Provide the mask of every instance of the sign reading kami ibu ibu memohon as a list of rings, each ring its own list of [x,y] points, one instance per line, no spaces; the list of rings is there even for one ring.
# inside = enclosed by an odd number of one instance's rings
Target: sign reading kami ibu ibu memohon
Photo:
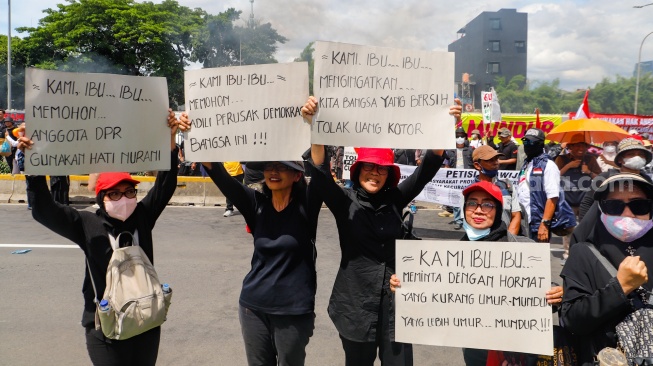
[[[305,62],[272,64],[216,68],[185,71],[185,82],[186,109],[192,124],[191,130],[186,134],[184,142],[186,158],[191,161],[245,161],[300,160],[302,154],[310,145],[310,125],[304,121],[301,115],[301,108],[308,97],[308,68]]]
[[[170,130],[167,126],[168,100],[166,79],[162,77],[144,77],[94,73],[71,73],[30,68],[26,70],[25,84],[26,124],[26,134],[34,143],[32,150],[26,150],[25,169],[27,174],[50,175],[82,174],[112,171],[170,170]]]
[[[402,286],[396,290],[395,334],[397,342],[520,352],[548,355],[553,353],[552,314],[544,294],[551,288],[550,276],[550,245],[541,243],[488,242],[414,241],[398,240],[396,250],[396,270]]]
[[[454,104],[454,53],[444,52],[408,50],[365,46],[328,42],[317,42],[314,53],[315,65],[314,88],[319,108],[312,125],[312,142],[325,145],[406,148],[454,148],[455,122],[448,112],[450,106]]]

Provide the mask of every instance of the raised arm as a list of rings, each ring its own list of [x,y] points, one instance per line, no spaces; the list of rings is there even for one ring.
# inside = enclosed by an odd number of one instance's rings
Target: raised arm
[[[153,227],[156,221],[165,208],[175,192],[177,184],[178,158],[178,153],[175,138],[178,129],[185,130],[188,128],[188,124],[177,120],[173,112],[169,108],[167,124],[170,129],[170,145],[171,149],[170,154],[170,170],[166,171],[159,171],[153,187],[144,198],[140,202],[149,213],[148,218],[152,227]]]

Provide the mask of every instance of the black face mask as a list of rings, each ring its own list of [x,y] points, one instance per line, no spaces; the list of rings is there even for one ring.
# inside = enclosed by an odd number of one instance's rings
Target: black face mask
[[[524,144],[524,151],[527,156],[529,160],[534,158],[542,154],[544,146],[543,142],[534,142],[531,144]]]

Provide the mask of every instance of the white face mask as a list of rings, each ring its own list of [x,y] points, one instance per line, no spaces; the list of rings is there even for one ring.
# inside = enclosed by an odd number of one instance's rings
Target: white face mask
[[[120,200],[114,201],[109,200],[104,202],[105,209],[108,215],[113,218],[121,221],[125,221],[134,212],[137,205],[137,201],[136,197],[130,199],[124,196]]]
[[[622,165],[626,167],[627,168],[635,170],[640,170],[644,168],[646,164],[646,159],[645,159],[640,156],[634,156],[629,158],[623,159],[623,161]]]
[[[603,148],[604,153],[610,154],[614,154],[616,151],[616,146],[612,145],[608,145]]]
[[[464,144],[465,140],[465,138],[463,137],[457,137],[456,140],[456,144],[460,145]]]

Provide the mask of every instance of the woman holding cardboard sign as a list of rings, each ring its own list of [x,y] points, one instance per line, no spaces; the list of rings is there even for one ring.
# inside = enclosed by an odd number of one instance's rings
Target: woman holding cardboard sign
[[[351,178],[354,184],[352,188],[342,188],[327,174],[316,172],[311,180],[336,219],[338,229],[342,258],[329,303],[328,312],[340,335],[348,366],[364,366],[373,365],[378,352],[382,365],[409,366],[413,364],[412,345],[394,342],[394,312],[392,297],[387,283],[395,267],[395,240],[402,237],[402,222],[399,212],[420,193],[426,184],[433,178],[443,162],[442,150],[428,151],[422,163],[411,176],[398,185],[400,177],[398,166],[394,165],[394,155],[391,149],[369,148],[359,148],[357,161],[350,168]],[[314,164],[319,165],[329,162],[325,159],[325,149],[323,145],[312,145],[311,153]],[[317,111],[317,99],[311,96],[302,109],[303,118],[310,119]],[[461,113],[460,100],[450,109],[450,113],[458,118]]]
[[[508,231],[506,224],[502,219],[501,214],[503,210],[503,195],[499,187],[490,182],[483,181],[472,184],[463,190],[464,202],[463,206],[464,218],[463,227],[466,234],[459,240],[464,241],[507,242],[533,242],[524,236],[515,236]],[[503,361],[508,361],[512,365],[526,365],[535,360],[538,356],[512,352],[505,352],[463,348],[463,355],[466,366],[501,365]],[[551,305],[557,305],[561,303],[563,294],[562,287],[557,286],[550,289],[546,294],[547,301]],[[396,287],[400,287],[400,280],[393,274],[390,280],[390,289],[394,292]]]
[[[222,163],[203,163],[209,176],[226,197],[242,214],[253,237],[253,252],[251,269],[243,281],[239,302],[239,316],[248,364],[254,366],[297,366],[304,365],[306,353],[305,349],[313,333],[315,316],[314,311],[316,287],[315,244],[318,217],[322,204],[322,200],[311,183],[307,185],[304,176],[304,163],[300,161],[270,161],[266,162],[248,162],[247,168],[262,171],[265,181],[261,192],[240,183],[229,174]],[[188,122],[188,115],[182,112],[181,121]]]
[[[171,170],[159,172],[153,187],[141,201],[137,203],[136,181],[127,173],[100,173],[95,190],[98,207],[96,212],[80,211],[54,201],[48,189],[45,176],[26,176],[29,182],[27,193],[33,208],[32,212],[34,219],[56,233],[76,243],[85,253],[87,268],[82,290],[84,298],[84,309],[81,324],[85,329],[87,351],[93,364],[114,366],[135,365],[155,365],[158,355],[161,327],[155,325],[146,329],[139,324],[127,327],[137,329],[125,339],[108,335],[103,329],[110,327],[103,319],[99,324],[100,317],[96,303],[100,303],[107,286],[107,270],[114,253],[121,245],[121,238],[130,237],[153,264],[153,248],[152,229],[176,189],[177,153],[175,137],[178,128],[184,130],[190,126],[178,122],[170,109],[167,122],[171,133]],[[18,149],[30,149],[33,143],[27,136],[19,137]],[[118,309],[103,309],[112,313]],[[157,303],[144,300],[143,304]]]

